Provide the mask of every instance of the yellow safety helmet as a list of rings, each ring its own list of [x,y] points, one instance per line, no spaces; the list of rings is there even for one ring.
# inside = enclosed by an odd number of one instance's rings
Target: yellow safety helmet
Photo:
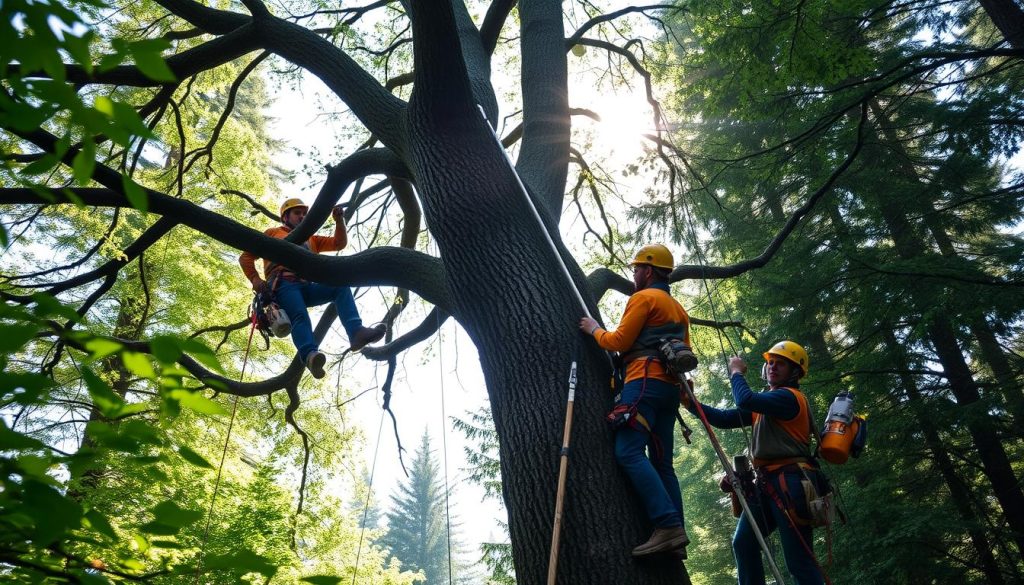
[[[647,264],[656,267],[671,270],[675,267],[671,251],[665,246],[661,244],[648,244],[639,249],[630,265]]]
[[[283,218],[286,213],[293,208],[302,207],[308,210],[308,206],[299,198],[289,198],[283,202],[281,206],[279,215]]]
[[[771,355],[783,357],[797,365],[801,370],[801,377],[807,375],[809,366],[809,360],[807,352],[803,347],[796,343],[788,340],[784,340],[777,343],[762,355],[767,362]]]

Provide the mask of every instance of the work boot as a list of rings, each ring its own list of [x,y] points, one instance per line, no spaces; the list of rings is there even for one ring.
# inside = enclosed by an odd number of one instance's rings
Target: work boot
[[[643,556],[658,553],[682,549],[685,555],[685,546],[690,542],[683,526],[663,528],[656,528],[649,540],[633,549],[632,556]]]
[[[321,379],[325,377],[325,372],[324,368],[326,361],[326,355],[318,351],[313,351],[306,357],[306,367],[314,378]]]
[[[361,327],[350,337],[351,347],[351,351],[355,352],[360,350],[368,344],[376,342],[383,338],[387,330],[385,324],[379,324],[371,328],[365,327]]]

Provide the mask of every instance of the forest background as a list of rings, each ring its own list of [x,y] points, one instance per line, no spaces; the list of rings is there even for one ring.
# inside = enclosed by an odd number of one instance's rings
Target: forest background
[[[473,371],[471,343],[482,364],[461,397],[490,398],[491,411],[448,409],[471,444],[469,476],[508,503],[512,546],[490,547],[484,568],[464,568],[479,553],[462,550],[454,579],[475,580],[538,582],[546,564],[568,360],[558,349],[581,344],[571,326],[580,312],[536,228],[518,249],[506,226],[522,227],[523,199],[500,157],[476,161],[492,139],[470,102],[480,103],[502,138],[535,202],[585,295],[613,323],[625,300],[624,263],[638,243],[663,239],[678,252],[674,291],[695,319],[694,340],[702,361],[697,390],[709,403],[728,404],[723,357],[737,352],[756,360],[760,349],[783,337],[798,340],[810,349],[812,371],[805,385],[820,418],[836,391],[852,390],[870,421],[871,445],[865,457],[829,470],[850,520],[833,535],[831,573],[836,583],[1024,583],[1022,281],[1020,142],[1024,13],[1016,2],[686,2],[658,7],[534,1],[431,5],[382,1],[357,7],[251,1],[209,8],[184,0],[154,3],[3,3],[0,24],[0,139],[3,143],[2,378],[0,572],[16,580],[227,582],[261,577],[278,582],[442,582],[437,566],[402,558],[386,530],[362,531],[378,417],[357,411],[367,389],[386,403],[404,374],[435,407],[442,389],[420,383],[454,360]],[[282,258],[315,277],[364,288],[359,304],[367,316],[384,315],[395,331],[383,349],[344,358],[325,383],[309,380],[283,340],[247,352],[249,294],[234,261],[240,247]],[[648,529],[609,457],[609,435],[599,420],[611,397],[594,392],[577,413],[580,459],[572,461],[561,582],[596,583],[588,570],[620,583],[680,582],[682,567],[633,565],[625,553]],[[692,583],[732,583],[731,519],[715,486],[717,464],[700,431],[675,456],[694,541],[685,571]],[[291,245],[264,243],[257,232],[276,221],[275,206],[299,184],[315,200],[306,234],[323,226],[328,206],[343,200],[357,253],[317,266]],[[316,114],[323,144],[305,131],[275,133],[273,102],[296,88],[305,94],[297,107]],[[585,388],[607,378],[594,347],[582,346]],[[394,433],[413,444],[425,421],[402,413]],[[319,329],[338,358],[345,346],[328,310]],[[475,288],[477,279],[520,294],[514,299]],[[722,433],[730,453],[744,449],[744,434]],[[430,449],[424,437],[412,459],[415,470]],[[449,315],[466,335],[442,332]],[[388,489],[376,485],[374,498],[385,507]]]

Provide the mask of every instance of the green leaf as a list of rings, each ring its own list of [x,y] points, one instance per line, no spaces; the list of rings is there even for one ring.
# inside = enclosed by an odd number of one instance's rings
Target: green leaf
[[[318,575],[316,576],[311,576],[300,579],[300,581],[314,584],[315,585],[335,585],[341,582],[343,578],[335,576]]]
[[[148,211],[148,196],[145,190],[137,184],[127,175],[122,175],[122,186],[126,197],[130,204],[136,209],[143,212]]]
[[[205,414],[218,415],[226,413],[226,410],[218,404],[196,392],[181,389],[183,390],[174,390],[169,393],[170,397],[177,400],[181,406]]]
[[[106,418],[114,418],[119,416],[125,405],[123,398],[113,391],[110,385],[103,380],[91,370],[87,368],[82,368],[81,372],[87,388],[96,409]]]
[[[177,79],[166,63],[161,55],[162,50],[167,47],[167,42],[155,39],[131,43],[129,49],[136,65],[143,74],[155,81],[169,82]]]
[[[113,102],[113,118],[116,123],[123,128],[128,131],[131,135],[151,138],[155,135],[144,123],[134,108],[124,103],[118,102]]]
[[[21,349],[27,342],[35,337],[39,330],[39,326],[32,324],[2,325],[2,334],[0,334],[0,353],[14,353]]]
[[[197,521],[203,516],[203,512],[182,508],[168,499],[154,507],[152,511],[154,520],[142,526],[143,531],[150,534],[165,535],[172,535],[177,533],[180,529]]]
[[[65,532],[80,525],[82,516],[81,506],[51,486],[34,480],[25,480],[22,492],[26,507],[30,509],[35,526],[32,536],[33,542],[38,545],[45,546],[50,544],[63,537]]]
[[[28,176],[32,176],[42,174],[47,172],[57,165],[60,161],[57,157],[47,154],[38,159],[21,169],[20,174]]]
[[[6,247],[9,243],[8,234],[6,228],[2,225],[0,225],[0,246]]]
[[[2,372],[0,376],[0,396],[5,401],[9,400],[22,405],[39,404],[45,395],[43,391],[54,386],[53,380],[41,374],[27,373],[16,373]]]
[[[206,459],[196,452],[186,446],[183,445],[179,447],[178,453],[182,456],[181,457],[193,465],[204,468],[213,469],[213,467]]]
[[[90,361],[98,360],[118,352],[122,350],[124,346],[120,343],[106,338],[96,337],[85,342],[84,346],[90,355],[89,357]]]
[[[157,360],[163,364],[173,364],[179,359],[182,354],[178,341],[175,337],[166,335],[158,335],[151,339],[150,344],[150,349]],[[169,374],[164,369],[164,376]]]
[[[90,139],[85,139],[83,143],[82,147],[73,159],[72,166],[74,176],[76,181],[81,185],[85,185],[91,180],[95,167],[95,143]]]
[[[219,373],[224,373],[224,369],[219,362],[214,351],[200,341],[193,339],[182,339],[180,345],[181,349],[192,356],[198,361],[213,370]]]
[[[91,75],[93,70],[93,64],[90,49],[90,44],[94,37],[94,32],[90,30],[81,36],[77,36],[68,32],[64,32],[64,46],[73,59],[83,67],[87,73]]]
[[[53,296],[43,293],[36,293],[31,296],[36,305],[33,309],[34,314],[41,317],[59,316],[74,322],[80,322],[81,318],[72,308],[63,304]]]
[[[105,516],[94,509],[90,509],[85,515],[86,524],[97,532],[112,539],[118,539],[115,530]]]
[[[53,461],[48,457],[42,457],[37,455],[27,454],[16,457],[16,465],[21,471],[23,475],[39,478],[49,481],[50,479],[46,474],[49,469],[53,466]]]
[[[210,556],[205,564],[212,569],[230,569],[234,571],[255,572],[259,573],[268,578],[272,577],[276,573],[278,569],[270,560],[244,548],[243,550],[221,555]]]
[[[126,368],[133,373],[143,378],[152,380],[156,378],[156,373],[146,354],[129,351],[125,351],[121,354],[121,358]]]

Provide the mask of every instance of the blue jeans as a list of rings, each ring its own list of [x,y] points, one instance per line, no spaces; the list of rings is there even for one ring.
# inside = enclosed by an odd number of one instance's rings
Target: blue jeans
[[[292,326],[291,331],[292,340],[298,351],[300,358],[305,361],[310,352],[318,350],[318,345],[314,339],[311,322],[307,308],[333,302],[337,310],[339,319],[351,340],[362,324],[351,290],[347,287],[330,286],[311,282],[297,282],[281,279],[277,285],[275,296],[277,303],[287,314]]]
[[[683,525],[682,501],[678,481],[672,463],[675,416],[679,403],[679,389],[677,385],[654,379],[633,380],[624,385],[619,403],[624,404],[636,403],[639,413],[652,425],[650,433],[641,426],[624,425],[617,430],[615,436],[615,455],[618,463],[627,475],[641,498],[647,515],[656,528],[678,527]]]
[[[759,488],[759,498],[748,502],[765,538],[778,527],[787,569],[795,579],[798,585],[820,585],[825,583],[814,559],[801,542],[800,537],[813,551],[812,528],[798,525],[799,532],[794,530],[785,514],[763,488]],[[765,571],[762,560],[762,551],[746,515],[741,515],[733,539],[733,549],[737,565],[739,585],[765,585]],[[795,508],[798,517],[808,518],[805,494],[800,480],[805,477],[801,472],[770,473],[767,477],[782,502]],[[779,488],[782,481],[786,482],[788,496],[792,503],[786,502],[787,495]],[[816,475],[809,471],[809,475],[813,480]]]

